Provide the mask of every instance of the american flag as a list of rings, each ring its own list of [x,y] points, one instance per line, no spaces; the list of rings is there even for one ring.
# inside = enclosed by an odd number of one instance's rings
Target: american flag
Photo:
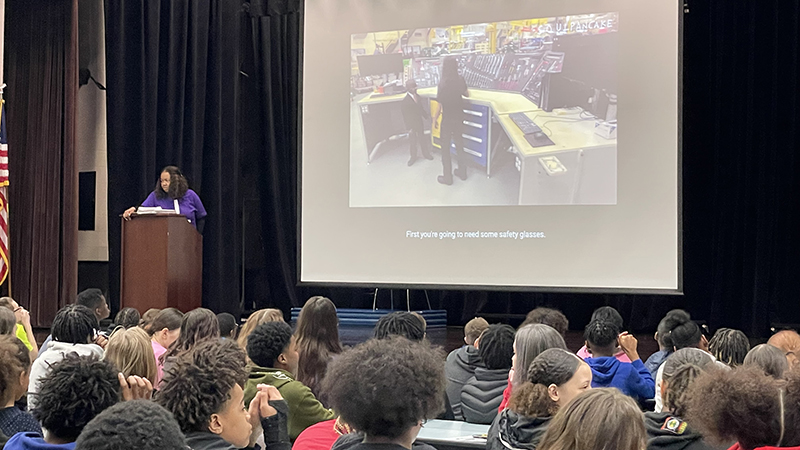
[[[0,284],[4,283],[8,276],[10,263],[9,262],[9,237],[8,204],[7,200],[8,196],[9,175],[8,164],[8,151],[6,131],[6,121],[4,100],[0,100]]]

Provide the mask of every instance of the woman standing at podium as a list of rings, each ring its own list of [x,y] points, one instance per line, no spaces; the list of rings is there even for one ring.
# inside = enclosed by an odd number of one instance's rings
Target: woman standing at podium
[[[188,188],[188,182],[177,166],[167,166],[161,171],[160,178],[154,189],[141,205],[145,207],[155,207],[159,206],[164,209],[175,210],[176,213],[186,216],[190,223],[201,233],[207,213],[198,195],[192,190]],[[122,214],[126,220],[136,211],[136,207],[131,207]]]

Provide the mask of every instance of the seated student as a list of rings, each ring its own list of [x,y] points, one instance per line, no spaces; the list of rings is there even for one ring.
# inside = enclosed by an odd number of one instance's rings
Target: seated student
[[[320,383],[327,369],[328,363],[343,350],[339,338],[339,322],[335,305],[330,299],[320,296],[313,296],[306,301],[297,318],[295,330],[295,337],[299,358],[296,379],[309,387],[314,394],[321,402],[325,403],[325,393],[320,390]]]
[[[93,355],[99,358],[103,357],[103,350],[99,345],[92,343],[98,326],[97,317],[90,309],[82,305],[70,304],[58,311],[54,319],[51,329],[52,340],[46,349],[32,364],[28,389],[28,404],[30,409],[37,405],[37,396],[42,382],[51,366],[61,360],[68,354],[73,352],[82,355]]]
[[[249,404],[256,394],[258,385],[263,384],[275,386],[288,404],[288,432],[291,440],[295,440],[303,430],[316,423],[334,418],[333,411],[324,407],[316,398],[308,387],[295,380],[299,357],[290,326],[284,322],[268,322],[257,327],[249,336],[247,342],[247,354],[254,365],[250,367],[249,376],[244,389],[245,404]]]
[[[742,364],[747,353],[750,349],[750,343],[748,338],[742,331],[729,328],[719,328],[708,343],[708,351],[720,362],[730,367],[735,367]]]
[[[13,312],[9,309],[0,307],[0,335],[12,335],[16,337],[15,334],[17,329],[17,325],[16,318]]]
[[[461,389],[466,382],[473,376],[476,368],[482,365],[478,350],[475,345],[476,341],[480,336],[489,326],[488,322],[484,318],[476,317],[469,321],[464,328],[464,340],[466,345],[452,351],[447,357],[445,365],[445,373],[447,380],[447,385],[446,389],[449,402],[454,414],[455,420],[463,420],[463,416],[461,412]]]
[[[28,386],[28,379],[30,372],[30,355],[27,347],[14,335],[2,335],[0,339],[0,406],[0,432],[8,437],[20,432],[34,432],[41,433],[41,428],[38,422],[28,413],[15,406],[15,402],[24,396]]]
[[[539,444],[536,450],[640,450],[645,448],[646,436],[642,415],[637,405],[631,398],[624,395],[615,389],[592,389],[576,396],[566,407],[560,409],[554,417]]]
[[[155,308],[151,308],[144,312],[141,316],[139,327],[140,327],[150,334],[152,334],[152,322],[161,311],[161,309]]]
[[[592,357],[585,360],[592,369],[593,374],[592,387],[598,388],[607,387],[616,387],[624,394],[638,400],[652,399],[655,394],[655,383],[651,375],[639,357],[637,350],[638,343],[635,337],[624,332],[618,336],[616,326],[605,321],[591,321],[587,326],[584,337]],[[620,362],[614,355],[618,347],[622,348],[633,363]]]
[[[269,308],[255,311],[247,318],[244,324],[240,329],[237,341],[243,349],[246,348],[247,338],[252,331],[259,325],[269,322],[278,321],[284,321],[283,313],[279,309]]]
[[[114,320],[107,330],[109,334],[110,334],[119,327],[125,328],[126,329],[139,326],[141,318],[139,311],[131,307],[127,307],[120,310],[116,315]]]
[[[685,313],[681,310],[670,310],[659,323],[654,337],[659,346],[659,351],[655,352],[645,361],[645,365],[648,369],[653,377],[655,378],[659,367],[664,363],[669,355],[673,353],[673,344],[670,336],[671,334],[670,326],[674,321],[673,316]]]
[[[0,306],[12,312],[16,320],[14,333],[25,345],[31,354],[30,356],[31,360],[35,359],[39,353],[39,349],[33,333],[30,321],[30,315],[28,311],[20,306],[17,302],[10,297],[0,297]]]
[[[197,308],[187,313],[182,317],[180,331],[178,338],[158,360],[161,364],[164,371],[168,370],[169,365],[181,355],[188,352],[201,342],[207,340],[215,340],[219,338],[219,324],[215,314],[210,310],[203,308]]]
[[[181,326],[184,314],[176,308],[166,308],[159,311],[157,315],[152,319],[149,326],[151,339],[151,344],[156,362],[157,373],[156,380],[153,385],[158,386],[163,376],[163,361],[161,357],[166,353],[168,348],[179,339],[181,331]],[[148,327],[143,328],[146,332]]]
[[[308,427],[302,432],[294,442],[293,448],[307,450],[330,450],[339,437],[353,433],[352,427],[343,422],[339,416],[335,419],[327,420]]]
[[[503,399],[498,409],[499,413],[506,408],[513,390],[518,386],[524,383],[527,369],[538,355],[549,348],[559,348],[567,350],[566,344],[562,335],[552,327],[541,324],[531,324],[520,328],[516,331],[513,347],[514,355],[512,361],[512,368],[510,372],[508,385],[503,393]]]
[[[579,394],[591,388],[592,372],[588,365],[575,354],[559,348],[547,349],[536,357],[527,370],[526,381],[513,393],[508,407],[495,418],[487,434],[486,450],[501,450],[514,449],[535,450],[548,427],[553,415]]]
[[[768,344],[761,344],[752,348],[747,354],[742,365],[746,367],[754,366],[761,369],[764,373],[777,379],[783,379],[786,373],[789,369],[789,364],[783,352],[778,348]]]
[[[687,420],[708,439],[722,443],[737,441],[730,449],[737,450],[796,448],[800,447],[800,399],[800,373],[790,370],[786,380],[778,380],[767,375],[756,367],[739,367],[732,370],[714,370],[701,375],[691,387],[687,410]]]
[[[787,359],[790,368],[793,369],[800,366],[800,334],[793,330],[782,330],[773,335],[768,341],[767,343],[774,346],[783,351]]]
[[[5,450],[62,449],[74,449],[76,439],[88,422],[105,409],[120,401],[121,383],[118,372],[109,362],[101,360],[94,355],[80,356],[76,353],[70,352],[52,366],[46,377],[42,380],[39,399],[32,415],[40,422],[45,434],[28,432],[14,434],[5,446]],[[59,336],[54,330],[54,339]]]
[[[614,308],[609,306],[604,306],[595,310],[592,315],[590,321],[602,321],[613,325],[617,331],[618,334],[624,331],[624,323],[622,318],[618,311]],[[614,352],[613,356],[622,362],[631,362],[628,356],[623,349],[617,347]],[[587,345],[584,345],[576,354],[583,359],[586,359],[592,356],[588,350]]]
[[[82,291],[77,295],[75,305],[79,305],[87,307],[95,316],[98,324],[95,328],[99,330],[100,322],[110,316],[110,310],[106,300],[100,289],[92,288]],[[39,350],[38,356],[41,357],[44,352],[48,349],[49,345],[53,338],[51,333],[45,340]],[[99,345],[103,346],[105,341],[105,337],[100,336],[95,340]]]
[[[464,419],[471,423],[490,424],[497,415],[497,410],[502,400],[503,392],[508,383],[509,370],[511,369],[513,355],[514,329],[507,325],[490,325],[481,337],[479,352],[485,367],[477,367],[473,376],[464,385],[461,392],[461,400]]]
[[[232,314],[228,313],[217,313],[217,319],[219,323],[220,331],[220,336],[225,339],[236,339],[236,334],[238,330],[238,326],[235,318]]]
[[[685,348],[673,353],[665,362],[661,389],[664,402],[664,412],[645,412],[645,424],[648,436],[647,450],[677,449],[688,450],[714,450],[712,446],[705,442],[702,435],[689,426],[685,420],[686,409],[692,384],[705,371],[715,369],[714,361],[708,353],[695,348]]]
[[[529,312],[519,328],[523,327],[530,324],[542,324],[550,326],[555,329],[563,336],[565,336],[569,326],[569,322],[566,316],[559,310],[545,307],[537,307]]]
[[[341,446],[338,440],[334,448],[348,448],[354,450],[409,450],[425,420],[434,418],[443,410],[445,393],[445,379],[440,353],[424,343],[411,341],[399,336],[390,336],[384,339],[373,339],[346,351],[332,361],[323,382],[323,391],[328,392],[331,403],[342,419],[363,434],[343,436],[340,440],[347,440],[347,446]],[[354,442],[353,437],[360,439]]]
[[[259,436],[259,425],[262,430],[267,450],[287,450],[291,448],[286,429],[286,417],[288,408],[275,387],[258,385],[248,408],[245,408],[243,385],[247,375],[244,351],[232,340],[211,339],[202,342],[189,352],[181,355],[165,373],[160,389],[155,398],[156,402],[171,412],[185,436],[188,446],[194,450],[228,450],[253,446]]]
[[[75,450],[147,450],[151,449],[170,450],[183,450],[187,449],[186,441],[176,421],[170,412],[152,401],[144,400],[137,400],[126,402],[122,402],[108,408],[92,419],[85,427],[76,440]]]
[[[104,359],[111,361],[125,377],[135,375],[148,380],[154,385],[157,380],[157,371],[156,362],[151,344],[150,338],[144,330],[138,327],[133,327],[128,329],[118,328],[110,337],[105,352]]]

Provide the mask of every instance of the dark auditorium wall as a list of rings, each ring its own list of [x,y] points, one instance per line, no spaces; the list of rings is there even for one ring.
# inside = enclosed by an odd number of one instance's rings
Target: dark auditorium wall
[[[300,305],[312,292],[330,296],[339,306],[372,307],[371,289],[296,287],[297,105],[301,25],[300,2],[285,0],[209,1],[208,17],[188,6],[188,0],[106,1],[109,45],[109,209],[118,212],[139,201],[150,191],[159,166],[172,161],[182,164],[210,211],[205,247],[204,304],[237,312],[239,295],[244,291],[245,307],[275,305],[285,309]],[[681,306],[714,328],[725,325],[740,328],[754,336],[766,336],[771,322],[800,323],[800,276],[800,241],[795,231],[800,229],[799,139],[798,46],[800,15],[798,2],[735,0],[714,0],[705,2],[691,1],[684,20],[683,107],[683,296],[668,296],[428,290],[433,308],[447,308],[450,324],[462,324],[478,313],[514,321],[534,306],[545,305],[564,309],[576,330],[584,326],[594,308],[607,303],[618,308],[634,331],[652,330],[667,310]],[[118,222],[109,221],[112,292],[116,288],[114,271],[118,269]],[[413,308],[427,307],[423,291],[412,291]],[[191,35],[181,35],[181,24],[211,24],[204,32],[190,26]],[[205,117],[197,102],[202,92],[209,96]],[[405,303],[405,290],[395,290],[395,305]],[[208,59],[208,71],[199,73],[200,56]],[[380,292],[380,306],[388,307],[388,291]],[[218,22],[212,12],[229,10],[237,19],[222,14]],[[224,57],[213,51],[216,47],[232,51]],[[147,24],[164,17],[158,28]],[[204,86],[196,76],[213,81]],[[244,283],[240,276],[244,254]],[[144,52],[144,45],[160,51]]]

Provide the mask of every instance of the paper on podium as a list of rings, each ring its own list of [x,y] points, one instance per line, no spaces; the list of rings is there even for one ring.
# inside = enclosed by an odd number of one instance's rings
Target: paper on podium
[[[137,210],[137,214],[141,215],[146,214],[176,214],[175,210],[171,209],[164,209],[160,206],[152,207],[148,207],[140,206]]]

